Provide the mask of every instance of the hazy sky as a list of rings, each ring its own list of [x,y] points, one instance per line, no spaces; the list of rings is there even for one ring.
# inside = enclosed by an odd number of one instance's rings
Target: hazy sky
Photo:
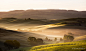
[[[0,0],[0,11],[4,11],[15,10],[21,10],[34,9],[43,9],[41,8],[46,9],[57,9],[61,8],[66,9],[79,10],[79,11],[86,10],[86,0]]]

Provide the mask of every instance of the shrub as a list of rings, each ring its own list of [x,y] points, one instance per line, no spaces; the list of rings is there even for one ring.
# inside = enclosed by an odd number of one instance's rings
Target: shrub
[[[57,41],[57,38],[55,38],[54,41]]]
[[[20,43],[16,40],[13,40],[13,41],[15,45],[14,49],[15,48],[16,49],[20,47]]]
[[[60,38],[60,42],[61,41],[64,39]]]
[[[53,41],[50,39],[48,39],[48,41]]]
[[[40,38],[38,38],[37,41],[37,43],[42,44],[43,44],[43,40]]]
[[[29,44],[33,46],[41,44],[43,44],[43,40],[40,38],[36,39],[35,37],[29,37],[28,40]]]
[[[74,37],[70,35],[64,35],[64,41],[70,41],[70,42],[74,40]]]
[[[13,49],[14,45],[13,41],[11,40],[6,40],[4,43],[5,47],[8,47],[9,51],[11,49]]]
[[[46,37],[45,40],[48,40],[48,37]]]
[[[29,42],[33,41],[32,42],[36,41],[36,38],[34,37],[29,37],[28,40]]]
[[[34,37],[30,37],[29,36],[28,41],[30,44],[30,45],[34,46],[37,45],[36,38]]]
[[[16,40],[11,41],[13,40],[6,40],[4,43],[5,47],[8,47],[9,51],[11,49],[15,49],[20,47],[20,43]]]

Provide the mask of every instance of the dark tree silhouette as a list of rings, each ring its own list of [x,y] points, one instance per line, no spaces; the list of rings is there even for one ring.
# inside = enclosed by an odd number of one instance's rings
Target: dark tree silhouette
[[[57,41],[57,38],[55,38],[54,41]]]
[[[36,38],[34,37],[29,37],[28,40],[29,44],[33,46],[37,45]]]
[[[74,40],[74,37],[70,35],[64,35],[64,39],[63,37],[64,41],[69,41],[70,42]]]
[[[16,40],[11,41],[13,40],[7,40],[4,42],[5,48],[6,46],[9,50],[12,49],[16,49],[20,47],[20,43]]]
[[[45,40],[48,40],[48,37],[46,37]]]
[[[36,41],[36,38],[34,37],[30,37],[29,36],[28,41]]]
[[[27,20],[26,17],[25,20]]]
[[[31,18],[28,18],[28,20],[31,20]]]
[[[4,43],[5,47],[6,47],[10,50],[11,49],[13,49],[14,45],[13,41],[11,40],[6,40]]]
[[[43,44],[43,40],[40,38],[39,38],[36,40],[38,44]]]
[[[60,42],[61,41],[64,39],[60,38]]]
[[[36,39],[35,37],[30,37],[29,36],[28,41],[31,46],[40,45],[38,44],[43,44],[43,40],[40,38]]]
[[[18,49],[20,47],[20,43],[16,40],[13,40],[15,46],[13,47],[16,49]]]

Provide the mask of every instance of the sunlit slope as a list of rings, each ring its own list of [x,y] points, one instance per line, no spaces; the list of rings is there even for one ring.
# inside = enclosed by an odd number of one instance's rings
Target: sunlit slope
[[[70,31],[72,33],[81,36],[81,35],[86,35],[86,27],[85,26],[86,26],[86,18],[70,18],[70,19],[62,19],[62,20],[48,20],[46,23],[45,21],[41,21],[40,19],[31,19],[30,21],[29,19],[7,19],[5,18],[5,19],[1,19],[1,21],[2,23],[0,23],[0,27],[6,28],[4,29],[15,30],[15,31],[25,31],[25,32],[33,32],[38,34],[47,34],[48,36],[50,34],[52,35],[53,34],[53,35],[60,35],[63,36],[65,34],[69,33]],[[80,26],[78,20],[82,21],[83,23],[82,22]],[[8,23],[4,23],[2,20],[5,20],[5,22],[8,22]],[[13,20],[16,20],[16,21],[13,21]],[[48,23],[51,23],[51,24],[48,24]],[[11,22],[12,20],[13,22]],[[65,25],[67,25],[66,27]],[[84,21],[84,22],[83,21]],[[40,31],[40,32],[39,32]]]
[[[61,24],[65,24],[69,26],[86,26],[86,18],[70,18],[68,19],[55,20],[51,20],[50,22],[57,23],[55,25]]]
[[[77,37],[73,40],[75,41],[84,40],[86,40],[86,35],[82,35],[84,36]]]
[[[32,51],[77,51],[86,50],[86,40],[82,40],[82,41],[69,42],[63,43],[59,43],[46,45],[42,45],[28,48],[24,49],[26,48],[22,48],[21,50]],[[17,49],[15,50],[10,50],[13,51],[19,51],[21,49]]]
[[[48,23],[40,20],[34,19],[18,19],[14,18],[16,19],[12,18],[2,18],[4,19],[0,19],[0,27],[3,28],[13,30],[17,30],[18,28],[18,30],[22,29],[23,30],[27,28],[28,29],[30,28],[28,27],[38,26],[47,24]]]
[[[44,30],[49,28],[56,27],[65,26],[65,24],[61,25],[55,25],[49,24],[47,25],[35,26],[30,30],[35,31],[39,31]]]
[[[60,27],[56,26],[58,27],[52,27],[42,31],[44,34],[53,35],[51,34],[55,35],[59,35],[64,36],[62,35],[66,34],[70,32],[74,34],[75,36],[79,36],[86,35],[86,18],[69,18],[71,19],[66,19],[60,20],[56,21],[58,20],[54,20],[50,21],[53,22],[56,24],[51,24],[54,25],[61,25],[65,24],[65,26],[58,26]],[[60,23],[56,23],[54,22],[58,22]],[[41,32],[40,31],[40,33],[41,33]]]
[[[11,30],[20,31],[39,31],[50,28],[55,27],[65,26],[65,24],[59,25],[54,25],[50,24],[46,25],[40,25],[36,26],[38,25],[33,25],[31,26],[28,24],[29,25],[25,24],[16,24],[18,25],[14,24],[1,24],[1,26],[0,27]]]
[[[36,20],[38,19],[23,19],[9,18],[2,18],[4,19],[0,19],[0,27],[11,30],[22,31],[36,31],[43,30],[49,28],[56,27],[63,26],[65,25],[60,25],[48,24],[48,22],[42,21],[40,19]]]

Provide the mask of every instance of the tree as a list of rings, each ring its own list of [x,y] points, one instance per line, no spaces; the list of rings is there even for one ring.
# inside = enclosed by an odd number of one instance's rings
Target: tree
[[[54,41],[57,41],[57,38],[55,38]]]
[[[74,37],[70,35],[64,35],[64,39],[63,37],[64,41],[69,41],[70,42],[74,40]]]
[[[69,41],[73,41],[74,39],[74,37],[73,36],[69,36],[68,39]]]
[[[28,40],[29,44],[33,46],[37,45],[37,42],[35,37],[29,37]]]
[[[13,40],[15,46],[13,47],[16,49],[18,49],[20,47],[20,43],[16,40]]]
[[[26,18],[23,20],[28,20]]]
[[[45,39],[46,40],[48,40],[47,36]]]
[[[29,36],[28,41],[34,41],[32,42],[36,41],[36,38],[34,37],[30,37]]]
[[[40,38],[39,38],[36,40],[38,44],[43,44],[43,40]]]
[[[60,42],[61,41],[64,39],[60,38]]]
[[[48,39],[48,41],[51,41],[51,39]]]
[[[34,37],[29,37],[28,40],[29,44],[33,46],[41,44],[43,44],[43,39],[39,38],[37,39]]]
[[[28,18],[28,20],[31,20],[31,18]]]
[[[9,51],[11,49],[16,49],[20,47],[20,43],[16,40],[6,40],[4,43],[5,47],[8,47]]]
[[[8,47],[9,51],[11,49],[13,49],[14,45],[13,41],[11,40],[6,40],[4,43],[5,47]]]

